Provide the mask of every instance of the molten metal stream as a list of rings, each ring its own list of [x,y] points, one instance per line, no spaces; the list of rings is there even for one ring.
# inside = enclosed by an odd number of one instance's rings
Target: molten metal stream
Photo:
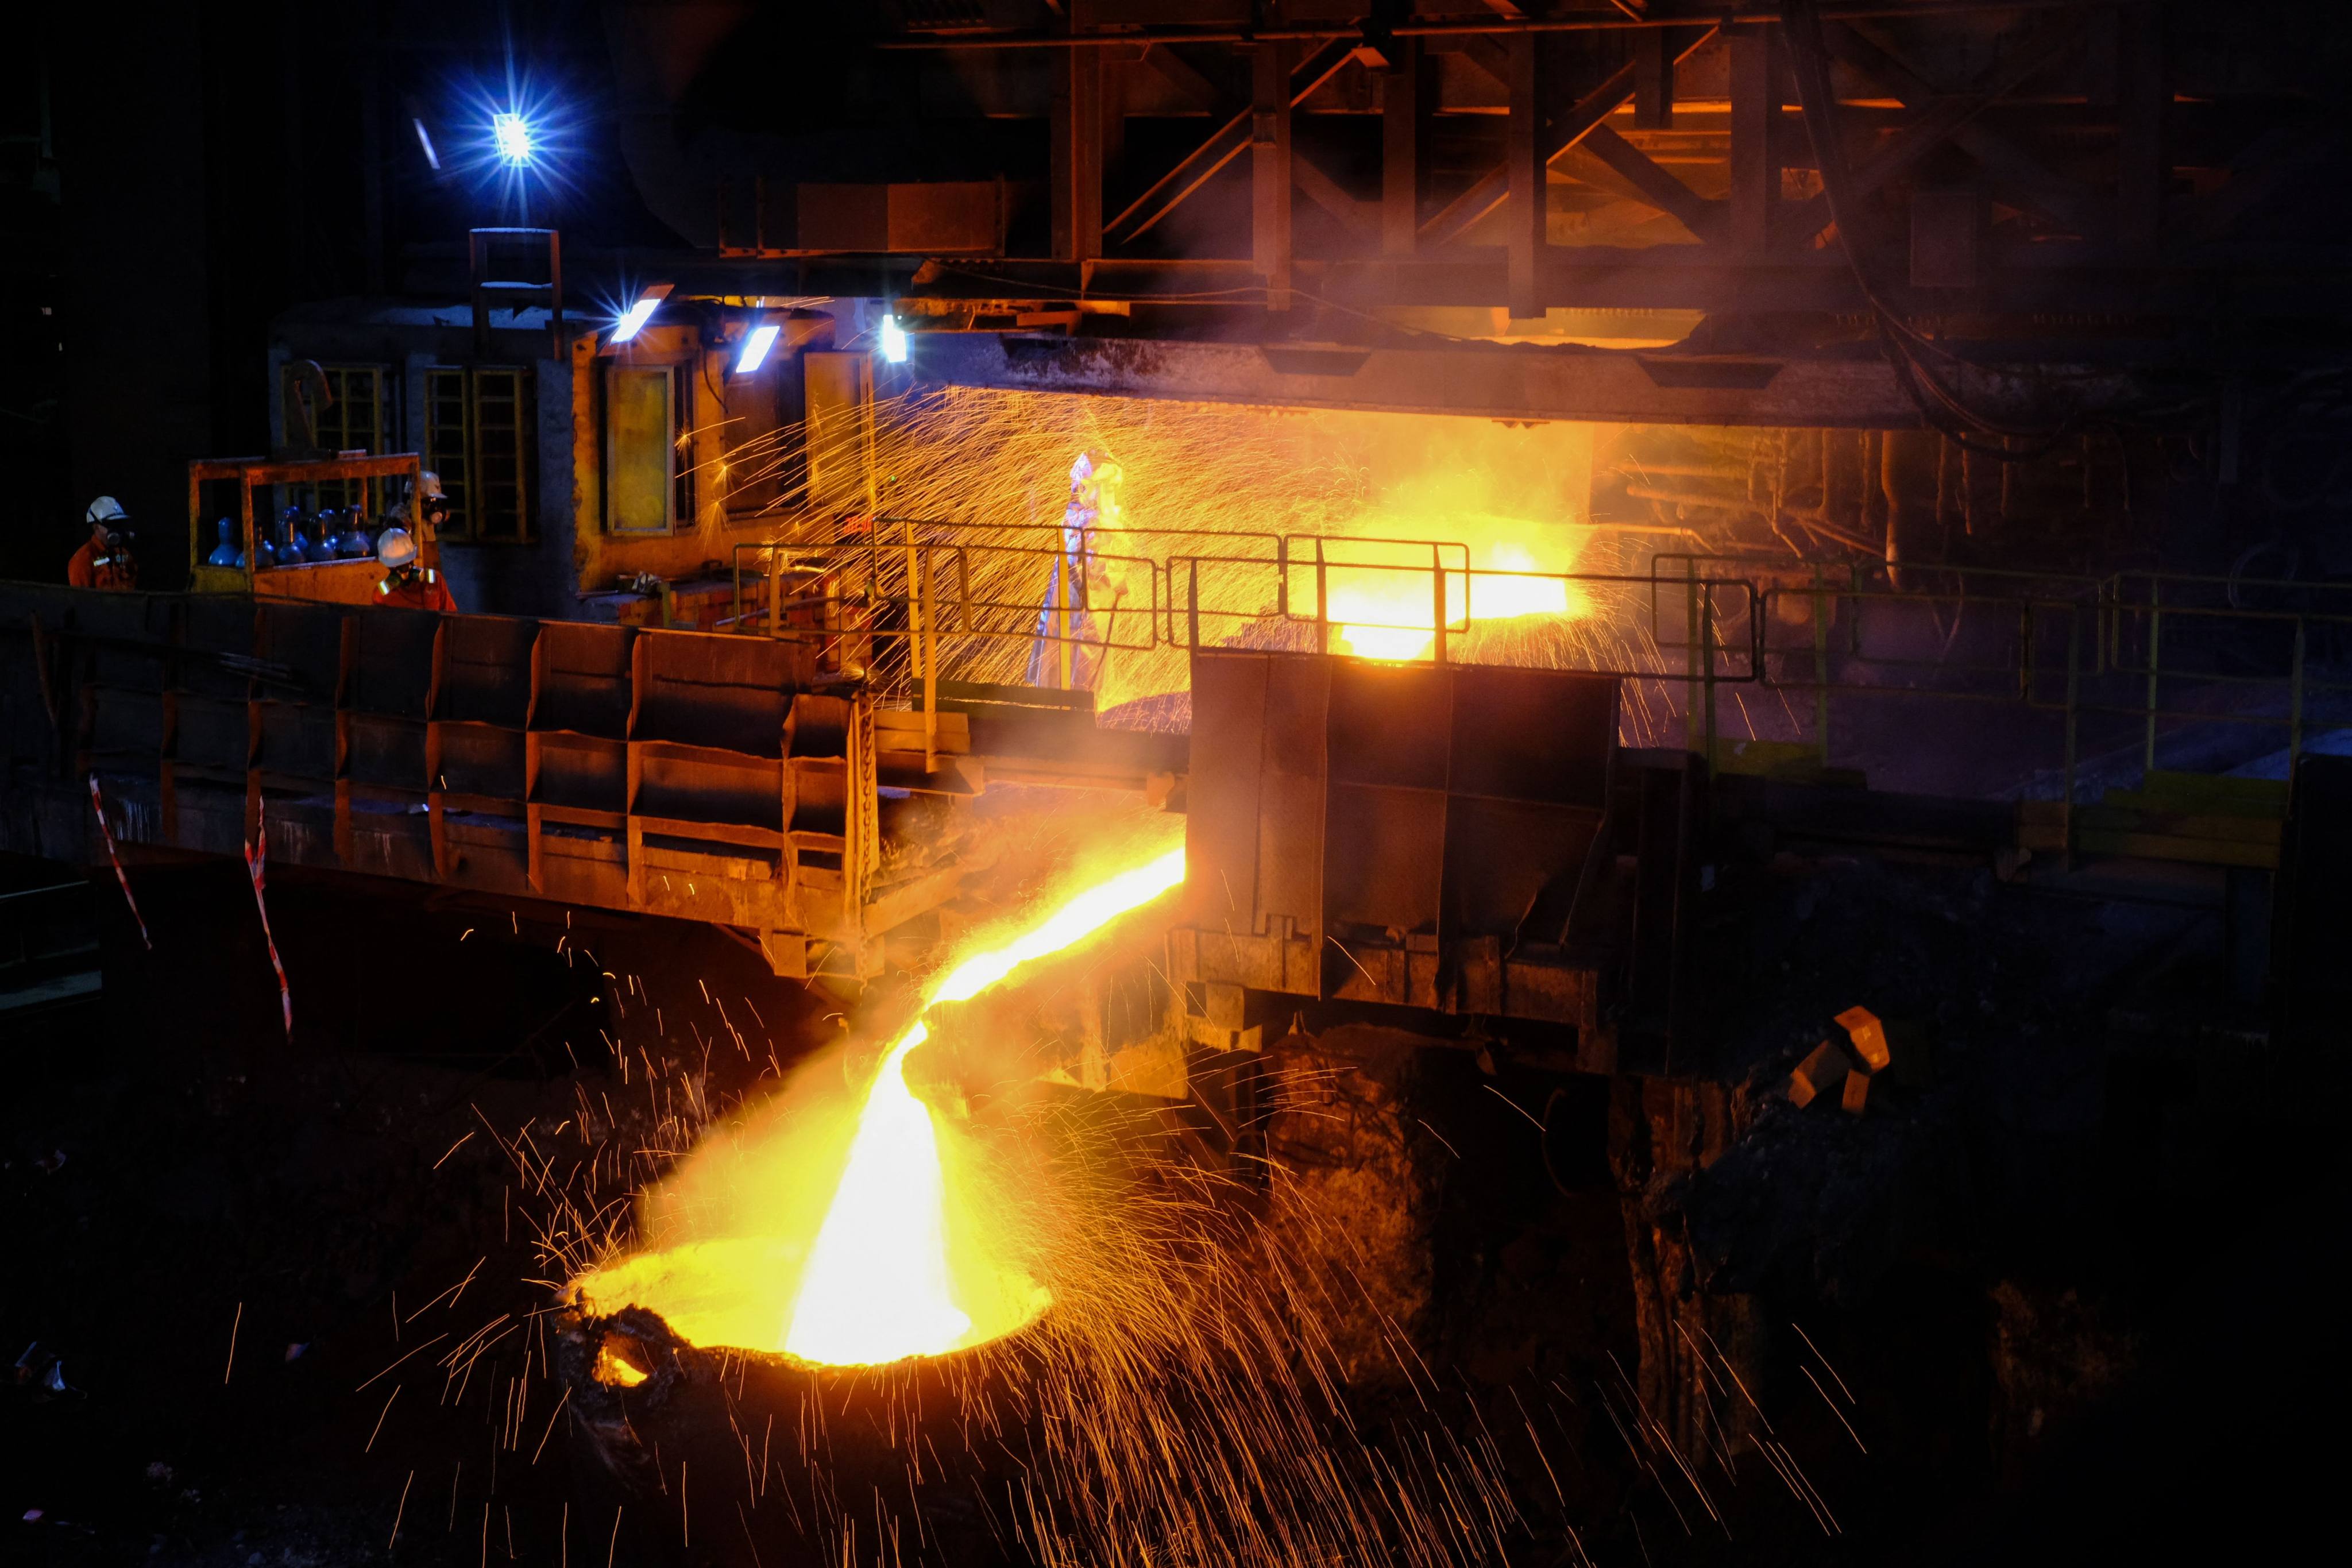
[[[688,1235],[660,1250],[611,1262],[575,1281],[574,1295],[585,1310],[605,1313],[631,1304],[651,1309],[694,1342],[774,1352],[828,1365],[873,1364],[961,1349],[1017,1331],[1044,1312],[1052,1298],[1011,1256],[990,1216],[1004,1208],[975,1166],[943,1159],[940,1122],[905,1081],[906,1058],[929,1038],[929,1010],[936,1003],[965,1001],[1003,982],[1023,965],[1068,948],[1182,882],[1185,858],[1180,845],[1086,889],[1011,942],[963,961],[928,988],[922,1014],[891,1044],[863,1099],[835,1185],[795,1280],[784,1256],[794,1248],[755,1214],[750,1234]],[[743,1331],[759,1319],[761,1295],[773,1330]]]
[[[946,1184],[932,1113],[904,1083],[903,1064],[929,1034],[920,1016],[888,1051],[867,1098],[839,1185],[815,1243],[782,1339],[788,1354],[829,1364],[866,1364],[943,1352],[973,1342],[971,1318],[960,1303],[950,1262]],[[1009,976],[1019,965],[1065,949],[1183,881],[1185,852],[1180,847],[1088,889],[1007,946],[967,959],[930,989],[924,1005],[968,1000]],[[1039,1288],[1026,1321],[1051,1302],[1049,1293]]]

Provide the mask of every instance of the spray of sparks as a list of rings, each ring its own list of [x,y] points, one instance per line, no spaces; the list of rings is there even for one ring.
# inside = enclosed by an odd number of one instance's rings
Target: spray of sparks
[[[877,411],[873,493],[819,497],[821,507],[879,511],[873,532],[846,539],[806,519],[779,524],[770,542],[784,557],[833,569],[836,589],[875,605],[905,599],[919,549],[929,552],[939,676],[954,680],[1087,686],[1108,724],[1183,728],[1191,645],[1314,649],[1319,609],[1329,652],[1385,659],[1429,659],[1443,624],[1448,661],[1591,670],[1626,677],[1626,741],[1649,745],[1671,736],[1689,705],[1679,681],[1692,671],[1689,604],[1654,583],[1658,552],[1697,550],[1748,509],[1748,493],[1790,465],[1739,432],[1677,431],[1666,460],[1639,450],[1625,429],[1335,410],[1293,410],[941,386],[886,402]],[[1093,528],[1082,616],[1048,633],[1040,659],[1041,607],[1050,602],[1074,454],[1119,470],[1119,506]],[[792,426],[730,447],[721,462],[734,483],[760,483],[861,468],[863,455],[826,445],[842,437]],[[1801,722],[1776,696],[1769,717],[1735,691],[1723,727],[1730,734],[1796,733]],[[856,661],[887,687],[910,678],[908,642],[885,633]],[[1718,645],[1738,643],[1752,605],[1728,594],[1711,604]]]
[[[1622,1439],[1656,1529],[1723,1531],[1724,1493],[1752,1472],[1826,1536],[1839,1527],[1786,1438],[1790,1412],[1751,1419],[1738,1370],[1707,1341],[1692,1340],[1694,1387],[1719,1386],[1729,1401],[1675,1414],[1647,1402],[1622,1369],[1574,1389],[1543,1377],[1482,1391],[1423,1363],[1427,1331],[1413,1310],[1409,1180],[1309,1159],[1267,1161],[1236,1179],[1171,1156],[1164,1112],[1092,1096],[1029,1096],[1000,1110],[933,1109],[942,1091],[909,1027],[891,1042],[896,1088],[877,1069],[840,1086],[837,1050],[794,1076],[779,1064],[757,1010],[690,980],[663,994],[634,974],[614,978],[625,1034],[610,1089],[575,1081],[572,1113],[473,1141],[509,1166],[545,1271],[593,1280],[660,1258],[636,1283],[673,1292],[660,1321],[630,1308],[574,1321],[524,1302],[478,1304],[482,1263],[413,1310],[398,1305],[355,1438],[392,1465],[385,1512],[395,1542],[456,1528],[533,1558],[659,1555],[718,1538],[749,1543],[763,1561],[892,1564],[1003,1560],[1071,1568],[1289,1568],[1372,1562],[1438,1568],[1498,1562],[1585,1563],[1592,1442]],[[772,1345],[802,1271],[755,1230],[814,1235],[843,1203],[861,1112],[904,1091],[936,1130],[950,1241],[981,1200],[1003,1205],[1000,1257],[1052,1290],[1052,1308],[1019,1329],[949,1353],[837,1366],[722,1347]],[[1176,875],[1163,818],[1082,867],[1065,850],[1030,888],[1031,914],[977,940],[922,993],[934,1051],[1150,948],[1149,889]],[[1437,1138],[1338,1065],[1283,1056],[1267,1059],[1267,1147],[1298,1151],[1348,1125],[1353,1138],[1441,1159]],[[712,1051],[738,1055],[768,1088],[731,1111],[712,1101]],[[1121,879],[1123,917],[1092,921],[1060,889]],[[1819,1379],[1840,1442],[1861,1415],[1826,1362]],[[619,1492],[579,1491],[583,1458],[611,1468]],[[461,1439],[476,1406],[494,1436],[487,1466],[472,1443]],[[1027,1157],[973,1165],[997,1142]],[[610,1191],[643,1193],[633,1225]],[[770,1223],[740,1225],[746,1196]],[[440,1454],[439,1483],[414,1468]]]
[[[708,1315],[714,1297],[725,1302],[718,1344],[751,1351],[782,1351],[803,1361],[834,1365],[872,1364],[963,1349],[1020,1329],[1046,1309],[1052,1293],[1031,1279],[999,1218],[1013,1205],[1010,1194],[981,1189],[977,1166],[963,1166],[964,1190],[951,1197],[940,1124],[906,1080],[908,1058],[929,1040],[931,1005],[968,1002],[1029,965],[1075,945],[1182,882],[1184,856],[1181,842],[1087,888],[1009,941],[982,950],[944,972],[927,990],[924,1011],[889,1044],[858,1107],[845,1155],[829,1188],[832,1195],[789,1297],[777,1298],[775,1271],[730,1266],[748,1252],[785,1258],[803,1251],[783,1190],[807,1184],[807,1171],[778,1183],[778,1203],[732,1205],[724,1237],[680,1236],[649,1259],[625,1259],[584,1276],[575,1289],[583,1310],[604,1313],[636,1305],[699,1329],[682,1314]],[[782,1127],[782,1157],[824,1163],[831,1141]],[[785,1307],[772,1335],[730,1336],[728,1328]]]
[[[861,1073],[785,1068],[770,1041],[761,1091],[731,1109],[713,1103],[710,1054],[730,1045],[756,1070],[758,1028],[704,992],[688,1047],[638,976],[615,980],[622,1014],[655,1043],[614,1049],[620,1088],[574,1087],[577,1114],[490,1138],[515,1172],[548,1284],[566,1279],[579,1324],[558,1341],[546,1309],[500,1313],[457,1342],[394,1346],[367,1388],[394,1384],[366,1441],[395,1443],[404,1375],[431,1366],[453,1413],[478,1385],[497,1432],[487,1487],[461,1462],[448,1480],[451,1521],[479,1489],[486,1543],[502,1452],[539,1460],[566,1431],[630,1483],[593,1542],[699,1542],[714,1514],[773,1559],[882,1563],[964,1558],[951,1540],[983,1529],[1007,1560],[1076,1566],[1586,1562],[1573,1496],[1576,1434],[1615,1433],[1668,1521],[1727,1532],[1717,1501],[1749,1448],[1823,1535],[1840,1531],[1828,1504],[1717,1348],[1690,1341],[1695,1383],[1741,1395],[1679,1415],[1649,1405],[1622,1368],[1577,1394],[1556,1382],[1480,1394],[1440,1385],[1396,1280],[1406,1225],[1352,1173],[1264,1160],[1238,1179],[1173,1157],[1167,1113],[1089,1096],[958,1098],[924,1062],[1001,1030],[1026,994],[1068,988],[1149,923],[1132,912],[1181,869],[1167,844],[1133,841],[1062,889],[1135,877],[1137,899],[1066,929],[1067,891],[935,978],[917,1016]],[[780,520],[772,541],[881,605],[908,593],[909,545],[932,545],[939,673],[964,680],[1030,679],[1076,451],[1118,466],[1124,494],[1093,542],[1084,624],[1065,668],[1118,722],[1183,724],[1187,645],[1313,647],[1319,609],[1334,652],[1395,659],[1445,658],[1625,674],[1627,741],[1672,734],[1689,654],[1650,553],[1695,547],[1768,488],[1777,531],[1800,443],[1679,431],[1664,448],[1588,428],[953,389],[919,392],[880,410],[873,531]],[[1435,1135],[1355,1096],[1346,1068],[1267,1064],[1265,1125],[1307,1138],[1335,1118],[1402,1148]],[[712,468],[732,485],[847,466],[796,427],[733,447]],[[638,1429],[661,1419],[726,1449],[718,1481]],[[909,677],[907,644],[875,636],[863,670],[886,692]],[[568,1505],[535,1525],[551,1555],[593,1545]],[[476,1270],[398,1324],[457,1311]],[[1859,1414],[1823,1395],[1846,1437]],[[1815,1384],[1853,1399],[1826,1362]],[[557,1376],[564,1342],[586,1356]],[[391,1528],[402,1537],[411,1470]]]

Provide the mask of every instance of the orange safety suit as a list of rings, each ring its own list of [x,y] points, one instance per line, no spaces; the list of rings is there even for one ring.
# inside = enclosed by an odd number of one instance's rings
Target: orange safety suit
[[[447,586],[432,568],[404,573],[395,571],[380,581],[374,602],[381,605],[422,609],[456,613],[459,609]]]
[[[133,584],[130,573],[114,552],[105,551],[93,540],[87,540],[70,558],[68,566],[68,582],[72,586],[107,590],[130,589]]]

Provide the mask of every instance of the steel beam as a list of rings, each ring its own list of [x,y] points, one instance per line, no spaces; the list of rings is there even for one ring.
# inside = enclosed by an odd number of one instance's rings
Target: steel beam
[[[1252,107],[1230,117],[1220,128],[1110,220],[1106,226],[1107,237],[1114,244],[1124,245],[1139,239],[1254,143],[1255,100]],[[1288,103],[1294,108],[1336,75],[1352,58],[1356,49],[1351,40],[1336,40],[1315,50],[1291,74]]]
[[[1265,282],[1268,310],[1287,310],[1290,301],[1292,247],[1292,192],[1291,110],[1293,103],[1284,43],[1260,44],[1254,53],[1252,124],[1253,222],[1252,230],[1254,268]]]
[[[1594,127],[1580,144],[1580,151],[1602,163],[1623,181],[1636,198],[1675,218],[1701,241],[1713,241],[1722,231],[1723,203],[1703,197],[1604,123]]]
[[[1767,38],[1759,32],[1743,29],[1727,37],[1730,108],[1729,181],[1727,237],[1732,249],[1761,254],[1771,239],[1773,210],[1778,201],[1780,171],[1773,155],[1771,131],[1780,110],[1777,80]]]
[[[1085,262],[1102,254],[1102,95],[1103,57],[1099,51],[1069,51],[1054,62],[1050,130],[1053,248],[1057,259]]]
[[[1630,60],[1551,122],[1547,139],[1552,148],[1547,164],[1558,166],[1587,134],[1631,97],[1636,86],[1636,65]],[[1453,200],[1421,228],[1421,238],[1425,248],[1435,248],[1457,239],[1505,200],[1509,192],[1508,164],[1492,170]],[[1685,60],[1716,36],[1718,29],[1709,28],[1675,56],[1677,61]]]
[[[1367,214],[1368,204],[1349,194],[1341,184],[1293,144],[1290,151],[1291,174],[1296,188],[1340,222],[1352,237],[1360,240],[1378,239],[1381,229],[1376,216]]]
[[[1507,300],[1512,319],[1539,319],[1545,312],[1538,268],[1547,246],[1549,160],[1544,146],[1545,75],[1538,39],[1532,35],[1515,35],[1510,42],[1506,169],[1509,199],[1506,207]]]
[[[1673,363],[1670,357],[1499,345],[1284,352],[1271,358],[1254,344],[1123,339],[1015,342],[977,333],[935,335],[924,342],[922,374],[947,384],[1277,406],[1337,408],[1491,418],[1883,428],[1916,426],[1918,413],[1881,358]],[[1674,370],[1724,384],[1687,384]],[[2094,381],[2093,398],[2105,395],[2105,383]]]
[[[1417,40],[1393,44],[1398,56],[1381,79],[1382,153],[1381,249],[1391,255],[1411,256],[1417,247],[1420,192],[1431,95],[1425,91],[1424,49]]]
[[[1636,71],[1634,93],[1634,127],[1643,130],[1664,130],[1673,127],[1675,58],[1665,30],[1651,28],[1634,35],[1633,54]]]
[[[2011,139],[1983,124],[1965,119],[1952,128],[1948,137],[1982,167],[1990,183],[2003,199],[2038,211],[2086,238],[2107,233],[2109,216],[2100,197],[2056,174]],[[1877,83],[1914,110],[1928,107],[1937,96],[1932,84],[1913,68],[1843,24],[1820,26],[1822,41],[1832,56]]]

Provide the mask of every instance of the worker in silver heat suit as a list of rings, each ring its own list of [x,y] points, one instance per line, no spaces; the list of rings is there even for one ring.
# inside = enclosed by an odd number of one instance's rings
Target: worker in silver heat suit
[[[1099,552],[1105,535],[1118,531],[1123,517],[1118,493],[1124,475],[1116,461],[1097,462],[1090,453],[1081,451],[1069,472],[1070,495],[1062,523],[1059,552],[1054,559],[1027,668],[1028,684],[1052,688],[1097,689],[1110,647],[1112,624],[1126,589]]]
[[[391,508],[384,520],[387,528],[404,531],[414,541],[426,567],[438,569],[437,531],[451,516],[452,506],[435,470],[423,470],[409,493]]]

